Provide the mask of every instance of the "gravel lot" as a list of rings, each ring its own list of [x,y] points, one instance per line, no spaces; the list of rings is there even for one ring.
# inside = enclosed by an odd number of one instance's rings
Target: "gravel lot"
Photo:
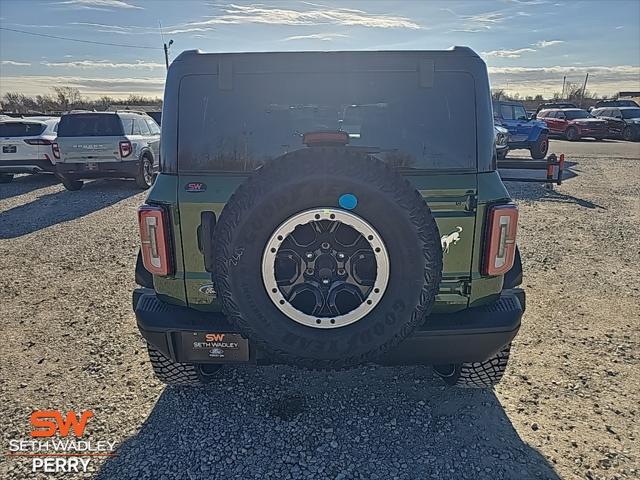
[[[528,305],[506,377],[494,392],[447,389],[424,367],[365,367],[341,373],[308,372],[286,367],[241,368],[224,370],[217,384],[201,389],[164,388],[154,378],[129,304],[137,242],[135,209],[145,198],[130,181],[95,181],[79,192],[67,192],[50,178],[23,176],[10,185],[0,185],[0,323],[5,342],[0,350],[0,410],[5,453],[10,439],[29,439],[29,414],[35,409],[94,410],[86,430],[91,440],[117,440],[117,457],[91,459],[89,476],[104,479],[234,478],[403,479],[634,479],[639,477],[640,352],[638,275],[640,271],[640,145],[613,141],[571,143],[553,140],[552,151],[567,153],[577,176],[552,192],[533,184],[507,184],[521,207],[519,241],[523,257]],[[30,459],[1,457],[0,478],[33,478]]]

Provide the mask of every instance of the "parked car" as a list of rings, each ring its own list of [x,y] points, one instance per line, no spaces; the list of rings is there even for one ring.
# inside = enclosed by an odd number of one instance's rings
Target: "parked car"
[[[162,171],[138,214],[141,244],[133,302],[138,327],[147,344],[150,362],[158,378],[169,384],[194,384],[212,382],[222,364],[290,364],[313,369],[338,369],[374,362],[382,364],[431,364],[447,384],[488,389],[502,378],[525,305],[525,292],[517,287],[523,278],[516,246],[517,210],[495,169],[495,142],[486,65],[473,50],[457,47],[447,51],[359,52],[320,52],[203,54],[198,51],[182,52],[168,69],[163,110]],[[220,68],[220,82],[211,77]]]
[[[628,141],[640,140],[640,107],[607,107],[595,109],[590,113],[595,117],[604,120],[607,124],[608,135],[615,138],[621,138]]]
[[[86,112],[72,113],[62,116],[58,131],[57,145],[59,152],[59,158],[56,162],[56,173],[67,190],[78,190],[83,187],[83,179],[108,178],[134,178],[139,187],[145,189],[151,187],[158,164],[160,141],[160,129],[154,120],[145,113],[125,111],[123,112]]]
[[[547,125],[551,135],[564,137],[571,142],[582,138],[589,137],[601,140],[607,135],[607,126],[605,121],[592,117],[590,113],[585,110],[576,108],[569,108],[567,109],[554,109],[544,110],[538,113],[537,118],[543,120]]]
[[[53,117],[12,118],[7,116],[0,121],[0,183],[7,183],[12,181],[15,174],[26,173],[53,172],[56,152],[54,143],[58,126],[59,118]]]
[[[536,116],[541,110],[552,109],[576,108],[579,108],[575,104],[568,102],[546,102],[548,103],[543,103],[539,105],[535,112]]]
[[[524,149],[530,150],[530,154],[533,159],[542,159],[546,156],[549,146],[548,129],[545,123],[537,120],[529,118],[523,104],[519,102],[509,101],[494,101],[493,106],[494,122],[507,129],[509,133],[509,150]]]
[[[593,108],[614,107],[632,107],[639,108],[640,106],[634,100],[628,99],[619,99],[615,100],[601,100],[596,103]]]
[[[509,149],[508,140],[509,142],[509,133],[507,129],[498,125],[494,125],[496,149],[497,158],[501,160],[507,157]]]

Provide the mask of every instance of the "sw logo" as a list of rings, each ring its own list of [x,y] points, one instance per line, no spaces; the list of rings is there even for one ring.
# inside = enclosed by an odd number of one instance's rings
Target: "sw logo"
[[[224,334],[215,334],[211,333],[205,335],[205,341],[210,342],[220,342],[224,340]]]
[[[206,184],[199,182],[190,182],[185,185],[185,190],[188,192],[202,192],[206,191],[207,187]]]
[[[65,419],[60,411],[50,410],[39,410],[33,412],[29,418],[34,429],[30,432],[32,437],[53,437],[57,432],[63,437],[67,437],[72,429],[76,437],[83,437],[88,419],[94,415],[92,411],[85,411],[80,414],[80,418],[72,411],[67,412]]]

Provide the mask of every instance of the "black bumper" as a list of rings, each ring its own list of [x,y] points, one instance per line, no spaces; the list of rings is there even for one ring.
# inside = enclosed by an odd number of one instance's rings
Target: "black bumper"
[[[46,172],[51,173],[55,171],[55,167],[50,161],[42,159],[33,159],[31,160],[18,160],[0,161],[0,173],[37,173]]]
[[[431,315],[423,327],[416,331],[391,352],[379,359],[378,363],[385,365],[441,364],[469,361],[484,361],[507,345],[517,335],[525,306],[525,292],[520,289],[505,290],[496,302],[486,306],[468,309],[456,313]],[[183,346],[182,334],[195,332],[238,333],[238,329],[228,322],[224,315],[219,313],[206,313],[160,301],[152,289],[140,288],[133,292],[133,304],[139,330],[147,341],[166,356],[177,362],[194,362],[194,353]],[[249,343],[249,362],[263,364],[278,363]],[[212,359],[210,363],[229,363],[228,361]]]
[[[56,173],[62,176],[78,179],[107,178],[134,178],[138,174],[139,164],[138,160],[126,160],[128,161],[106,162],[66,163],[57,163],[55,167]]]

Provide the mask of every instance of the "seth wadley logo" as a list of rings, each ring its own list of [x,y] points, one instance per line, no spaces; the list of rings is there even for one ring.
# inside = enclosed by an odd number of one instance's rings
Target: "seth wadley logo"
[[[64,413],[57,410],[38,410],[31,413],[30,420],[32,428],[30,433],[31,439],[14,439],[9,441],[9,451],[8,456],[17,457],[30,457],[32,462],[32,472],[56,473],[61,472],[71,473],[87,472],[92,457],[105,456],[113,456],[116,442],[111,440],[83,440],[87,423],[94,415],[92,411],[84,411],[78,414],[72,411]]]

